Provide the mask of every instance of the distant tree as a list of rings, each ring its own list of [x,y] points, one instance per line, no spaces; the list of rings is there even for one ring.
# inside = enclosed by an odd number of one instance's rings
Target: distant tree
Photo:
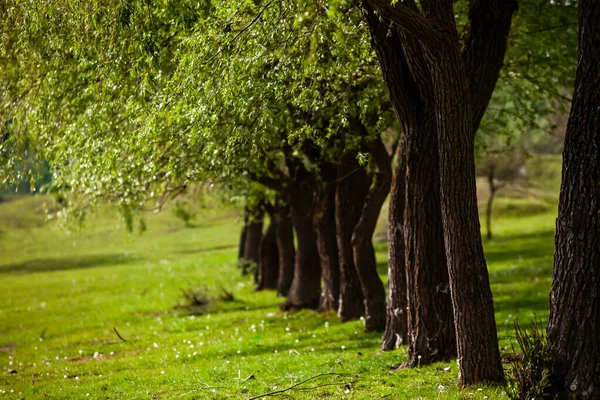
[[[579,60],[573,99],[565,140],[563,156],[563,171],[555,238],[555,254],[553,280],[550,296],[550,313],[547,334],[552,364],[552,374],[557,379],[554,383],[561,398],[579,398],[600,399],[600,82],[600,8],[594,1],[579,1]]]

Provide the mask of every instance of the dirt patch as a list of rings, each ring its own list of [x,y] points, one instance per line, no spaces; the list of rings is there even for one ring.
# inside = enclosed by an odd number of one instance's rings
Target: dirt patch
[[[15,353],[16,345],[12,343],[10,343],[0,346],[0,353],[12,354]]]

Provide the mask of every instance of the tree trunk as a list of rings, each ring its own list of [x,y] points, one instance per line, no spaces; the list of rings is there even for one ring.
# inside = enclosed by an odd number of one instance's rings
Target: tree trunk
[[[336,169],[338,168],[333,164],[325,163],[321,168],[321,177],[323,181],[320,190],[317,208],[314,217],[314,225],[317,236],[317,244],[319,253],[324,285],[321,294],[319,311],[338,310],[338,304],[340,285],[340,276],[339,259],[336,238],[335,211]]]
[[[246,236],[248,224],[248,213],[247,209],[245,209],[244,214],[244,223],[241,231],[239,244],[238,251],[238,264],[241,265],[241,263],[244,258],[245,252],[245,248]]]
[[[274,218],[274,215],[271,215],[271,221],[261,241],[259,253],[259,281],[256,290],[271,289],[276,289],[277,287],[279,271],[279,257],[276,237],[277,223]]]
[[[259,253],[262,236],[263,222],[264,212],[260,206],[258,206],[249,210],[249,221],[247,227],[245,236],[244,255],[241,265],[242,269],[242,274],[245,275],[250,272],[254,272],[254,277],[256,284],[258,281],[258,271]]]
[[[439,154],[441,206],[445,247],[449,273],[457,342],[459,376],[458,385],[462,387],[482,381],[503,381],[503,373],[499,352],[492,297],[480,234],[476,196],[474,158],[474,135],[490,98],[502,65],[513,13],[517,7],[517,1],[471,1],[468,16],[469,21],[465,34],[464,50],[461,54],[452,2],[444,0],[420,0],[421,11],[413,1],[392,4],[386,0],[367,0],[367,4],[377,9],[382,17],[393,21],[400,39],[397,54],[402,48],[413,82],[417,83],[423,103],[435,114]],[[404,83],[400,74],[383,72],[391,97],[400,117],[415,106],[401,96],[394,97],[391,87]],[[382,52],[378,51],[378,56],[382,59]],[[396,87],[397,93],[404,88]]]
[[[405,180],[405,164],[404,145],[401,144],[398,153],[392,181],[388,215],[388,302],[386,310],[386,325],[381,348],[384,351],[392,350],[408,342],[407,333],[407,300],[405,258],[404,225],[405,192],[404,188]]]
[[[366,197],[360,218],[353,231],[352,240],[354,259],[359,277],[364,298],[365,310],[365,331],[384,331],[386,322],[386,299],[385,289],[377,270],[377,264],[372,239],[381,209],[390,190],[391,174],[390,158],[385,147],[378,137],[370,146],[370,152],[377,167],[374,184],[370,189]],[[359,124],[359,128],[366,133],[365,127]]]
[[[488,183],[490,195],[489,196],[486,209],[486,221],[487,239],[491,240],[493,236],[492,231],[492,218],[493,204],[498,187],[494,184],[495,172],[495,167],[491,165],[488,174]]]
[[[369,179],[364,168],[359,165],[356,159],[356,154],[347,154],[341,160],[338,170],[338,181],[336,191],[335,219],[336,223],[336,237],[339,254],[340,276],[340,290],[338,316],[342,322],[359,318],[364,315],[363,295],[354,260],[352,241],[353,230],[357,223],[370,185]]]
[[[277,286],[277,294],[283,297],[287,296],[293,279],[294,272],[295,252],[293,226],[289,206],[280,203],[277,207],[275,218],[277,222],[276,227],[276,238],[279,260],[278,259],[279,270]]]
[[[424,113],[415,116],[404,131],[403,142],[406,148],[406,171],[405,190],[406,196],[404,212],[404,238],[406,249],[406,266],[408,317],[408,357],[403,365],[408,368],[453,358],[457,356],[453,308],[450,294],[449,279],[445,252],[440,199],[439,176],[439,160],[437,148],[437,137],[434,115]]]
[[[483,251],[478,215],[474,151],[474,133],[465,67],[459,50],[458,39],[454,38],[447,43],[436,58],[438,64],[432,76],[436,95],[436,123],[439,137],[441,205],[444,235],[456,329],[459,373],[459,388],[483,381],[504,381],[504,375],[499,351],[492,292],[490,288],[489,277]]]
[[[600,90],[600,7],[593,1],[579,1],[579,61],[571,110],[564,145],[562,183],[559,204],[559,213],[556,225],[553,281],[550,297],[550,312],[547,336],[552,362],[552,372],[560,398],[577,398],[600,399]]]
[[[314,199],[316,184],[316,177],[300,165],[297,169],[290,197],[290,203],[292,218],[297,240],[297,251],[295,259],[294,274],[287,301],[283,309],[299,309],[306,308],[315,309],[319,306],[320,294],[321,270],[316,238],[313,227]]]

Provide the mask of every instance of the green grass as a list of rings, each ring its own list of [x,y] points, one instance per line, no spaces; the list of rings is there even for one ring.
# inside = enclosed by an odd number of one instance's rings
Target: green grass
[[[196,217],[191,228],[168,212],[146,216],[148,229],[143,235],[127,234],[115,212],[105,209],[89,217],[84,230],[69,233],[54,221],[45,224],[44,205],[51,206],[47,198],[23,197],[0,205],[0,398],[15,399],[140,399],[247,398],[288,387],[319,374],[324,374],[279,396],[285,398],[384,398],[494,399],[505,398],[502,387],[473,387],[460,392],[456,389],[456,361],[410,370],[396,371],[407,349],[379,354],[380,333],[364,333],[361,321],[340,324],[335,315],[310,312],[278,313],[280,300],[271,292],[253,293],[253,283],[246,277],[241,277],[235,263],[240,225],[235,215],[225,212],[205,213]],[[525,325],[535,314],[546,320],[551,276],[554,215],[550,212],[528,217],[495,219],[495,240],[485,243],[495,301],[501,352],[510,352],[515,317]],[[204,285],[213,298],[224,288],[234,293],[234,301],[214,301],[203,315],[191,316],[174,307],[182,301],[181,289]],[[386,267],[385,243],[376,244],[382,275]],[[112,328],[116,328],[125,341],[119,339]]]

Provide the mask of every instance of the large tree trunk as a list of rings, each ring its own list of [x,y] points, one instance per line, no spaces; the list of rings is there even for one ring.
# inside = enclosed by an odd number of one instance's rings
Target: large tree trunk
[[[338,171],[338,182],[336,190],[336,203],[335,212],[337,245],[339,253],[340,277],[340,290],[338,316],[342,322],[359,318],[364,315],[363,295],[357,270],[355,266],[352,239],[353,231],[359,219],[370,184],[368,176],[364,168],[359,165],[356,159],[356,154],[347,154],[341,160]]]
[[[276,236],[277,224],[274,218],[274,213],[270,213],[271,221],[261,241],[259,253],[259,278],[256,290],[271,289],[277,289],[279,271],[279,256]]]
[[[259,206],[248,208],[248,222],[245,235],[244,254],[241,260],[240,265],[242,269],[242,274],[244,275],[252,271],[254,272],[254,277],[256,284],[258,281],[258,272],[259,252],[262,235],[264,211],[260,205]]]
[[[321,270],[316,238],[313,227],[314,199],[316,187],[316,177],[303,167],[298,166],[291,190],[290,203],[292,218],[297,240],[297,251],[295,259],[294,276],[284,309],[299,309],[306,308],[315,309],[319,306],[320,294]]]
[[[404,130],[403,142],[406,148],[406,161],[407,165],[405,187],[406,199],[404,215],[404,235],[406,250],[407,299],[408,305],[408,357],[403,366],[414,367],[457,357],[453,309],[450,294],[449,279],[445,251],[440,201],[439,180],[439,163],[434,115],[419,115],[411,122],[415,125]]]
[[[277,206],[277,210],[275,217],[277,222],[276,229],[276,238],[279,260],[278,259],[279,270],[277,286],[277,292],[279,296],[287,297],[293,278],[294,272],[295,252],[293,226],[290,212],[290,208],[287,204],[285,205],[280,202]]]
[[[441,204],[444,237],[456,331],[460,387],[483,381],[503,381],[503,372],[499,353],[491,290],[480,236],[475,184],[474,153],[474,135],[490,98],[502,65],[513,12],[517,5],[516,1],[470,1],[469,22],[465,36],[464,51],[461,55],[452,2],[445,0],[424,0],[420,2],[422,14],[413,0],[392,4],[387,0],[367,0],[382,16],[394,22],[410,73],[418,87],[424,104],[434,111],[438,138]],[[384,73],[388,88],[402,83],[397,74]],[[407,104],[401,96],[397,108],[400,119]]]
[[[404,222],[405,192],[404,188],[405,164],[404,145],[400,144],[392,180],[388,216],[388,302],[386,310],[386,326],[381,347],[382,351],[392,350],[399,346],[408,342],[407,331],[407,297],[405,263]]]
[[[320,311],[337,310],[340,286],[340,274],[338,250],[336,240],[335,207],[336,174],[337,166],[333,164],[324,163],[321,168],[321,174],[322,183],[319,192],[317,209],[314,216],[314,225],[317,236],[317,241],[323,278],[323,291],[322,289],[319,309]]]
[[[238,250],[238,264],[241,265],[240,262],[241,263],[244,257],[245,253],[245,246],[246,236],[248,224],[248,216],[247,209],[245,209],[244,214],[244,222],[243,226],[241,230],[239,245]]]
[[[572,106],[564,144],[562,181],[555,237],[555,256],[552,288],[550,296],[550,312],[547,336],[552,362],[552,373],[556,379],[556,388],[562,398],[577,398],[600,399],[600,83],[600,7],[593,1],[579,1],[579,61]]]
[[[388,327],[383,339],[382,350],[391,350],[400,343],[408,345],[408,360],[402,365],[412,367],[450,358],[456,355],[456,340],[445,253],[440,203],[438,154],[435,121],[424,100],[410,72],[402,49],[398,32],[389,33],[387,25],[371,14],[367,17],[384,76],[388,84],[391,99],[402,125],[401,150],[397,159],[390,203],[388,237],[389,245],[389,305],[387,311]]]
[[[359,277],[364,298],[365,310],[365,331],[384,331],[386,322],[386,296],[384,286],[378,274],[377,265],[372,239],[381,209],[390,190],[391,174],[390,158],[385,147],[378,137],[370,146],[370,152],[377,167],[374,182],[366,197],[360,218],[353,231],[352,240],[354,259]],[[362,124],[357,127],[366,133],[366,130]]]

